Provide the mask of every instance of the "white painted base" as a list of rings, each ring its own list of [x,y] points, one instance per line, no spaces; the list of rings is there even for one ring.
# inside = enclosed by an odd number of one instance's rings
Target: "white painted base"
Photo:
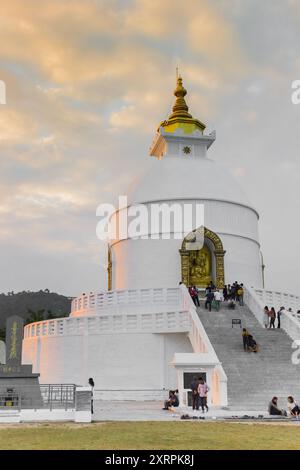
[[[21,410],[20,415],[22,422],[41,421],[75,421],[75,410],[63,410],[57,409],[53,410],[45,409],[40,409],[36,410],[30,409]]]
[[[166,400],[168,397],[168,390],[133,390],[100,390],[94,389],[94,400],[109,401],[145,401],[160,402]]]
[[[75,422],[78,423],[90,423],[92,420],[92,415],[90,411],[76,411],[75,414]]]
[[[11,411],[1,410],[0,413],[0,423],[20,423],[21,419],[20,413],[19,411],[9,410]]]

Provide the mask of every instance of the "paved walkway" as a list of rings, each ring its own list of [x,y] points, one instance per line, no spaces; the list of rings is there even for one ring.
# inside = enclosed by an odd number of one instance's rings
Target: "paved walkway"
[[[169,411],[162,410],[163,404],[160,402],[153,402],[117,401],[112,402],[106,401],[94,400],[94,409],[93,420],[98,421],[172,421],[180,419],[180,414]]]
[[[187,414],[196,418],[203,417],[207,420],[211,421],[218,420],[240,418],[244,416],[254,417],[261,420],[261,417],[269,418],[273,421],[280,421],[276,418],[270,418],[267,412],[248,410],[242,411],[238,411],[216,408],[210,408],[208,413],[202,413],[202,411],[195,411],[194,413],[190,407],[181,407],[172,411],[168,411],[162,410],[163,403],[157,401],[137,402],[131,401],[115,402],[95,400],[94,407],[93,421],[181,421],[181,415]],[[284,422],[290,421],[283,418]],[[297,423],[300,425],[300,418]]]

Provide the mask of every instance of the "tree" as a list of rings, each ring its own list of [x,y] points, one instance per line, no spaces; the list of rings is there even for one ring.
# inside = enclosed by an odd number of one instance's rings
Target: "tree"
[[[47,310],[47,320],[55,318],[55,316],[53,315],[51,310]]]
[[[45,310],[46,309],[42,309],[35,311],[34,311],[28,308],[27,311],[27,312],[29,315],[30,316],[26,319],[25,324],[31,323],[38,322],[45,320],[44,316]]]

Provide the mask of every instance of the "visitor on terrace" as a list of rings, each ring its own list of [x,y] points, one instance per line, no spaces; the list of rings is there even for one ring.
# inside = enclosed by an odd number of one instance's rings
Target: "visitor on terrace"
[[[277,328],[281,328],[281,316],[283,312],[284,314],[285,307],[284,309],[283,305],[277,313]]]
[[[229,297],[231,300],[235,300],[236,292],[236,288],[235,284],[233,284],[230,289],[229,296]]]
[[[287,416],[287,415],[286,411],[283,410],[278,408],[278,397],[274,396],[269,404],[268,409],[269,414],[273,416]]]
[[[220,304],[222,300],[222,295],[219,290],[216,290],[214,293],[214,304],[217,311],[221,310],[220,309]]]
[[[228,290],[226,284],[223,289],[223,295],[224,301],[227,301],[228,299]]]
[[[269,328],[272,329],[270,328],[275,328],[276,313],[274,308],[273,306],[269,312],[270,322]]]
[[[199,396],[198,392],[199,380],[194,375],[193,380],[190,386],[192,393],[192,409],[195,410],[199,410]]]
[[[243,328],[242,332],[243,346],[245,351],[248,351],[249,347],[248,341],[249,335],[249,333],[247,329],[245,328]]]
[[[198,306],[200,306],[199,295],[200,292],[198,288],[194,285],[193,288],[196,295],[196,301]]]
[[[95,384],[93,378],[89,378],[88,383],[91,389],[91,413],[93,414],[94,411],[93,406],[93,393]]]
[[[208,308],[211,313],[212,302],[214,299],[214,292],[213,292],[209,289],[208,293],[206,295],[205,309],[207,309]]]
[[[200,306],[200,304],[197,290],[194,287],[190,286],[189,288],[189,292],[192,299],[195,305],[196,306]]]
[[[237,289],[237,299],[239,302],[240,306],[243,306],[244,304],[244,290],[242,282]]]
[[[216,289],[216,287],[213,282],[214,281],[210,281],[209,288],[209,289],[213,290],[212,291]]]
[[[264,324],[265,328],[268,328],[269,326],[270,321],[269,314],[269,310],[268,306],[265,306],[264,309]]]
[[[299,417],[300,413],[300,409],[296,402],[295,402],[293,397],[292,396],[288,396],[287,400],[287,404],[288,412],[291,417]]]
[[[198,390],[199,398],[199,404],[201,407],[203,414],[204,412],[204,408],[206,408],[206,412],[208,412],[209,409],[207,405],[207,396],[209,389],[208,385],[206,383],[202,377],[200,377],[199,380]]]

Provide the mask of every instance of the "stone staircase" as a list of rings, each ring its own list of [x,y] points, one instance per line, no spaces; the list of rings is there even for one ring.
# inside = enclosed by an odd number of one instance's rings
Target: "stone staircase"
[[[266,329],[261,326],[247,306],[242,307],[237,306],[235,310],[229,310],[225,302],[219,312],[205,310],[203,299],[200,306],[197,310],[198,314],[228,378],[228,402],[230,410],[257,410],[266,411],[269,402],[273,396],[279,396],[279,406],[286,409],[287,396],[292,395],[299,404],[300,400],[300,365],[292,365],[291,356],[294,351],[291,347],[292,341],[282,329]],[[241,334],[242,330],[237,324],[232,328],[232,318],[240,318],[242,322],[242,327],[246,327],[259,345],[259,353],[244,352]]]

